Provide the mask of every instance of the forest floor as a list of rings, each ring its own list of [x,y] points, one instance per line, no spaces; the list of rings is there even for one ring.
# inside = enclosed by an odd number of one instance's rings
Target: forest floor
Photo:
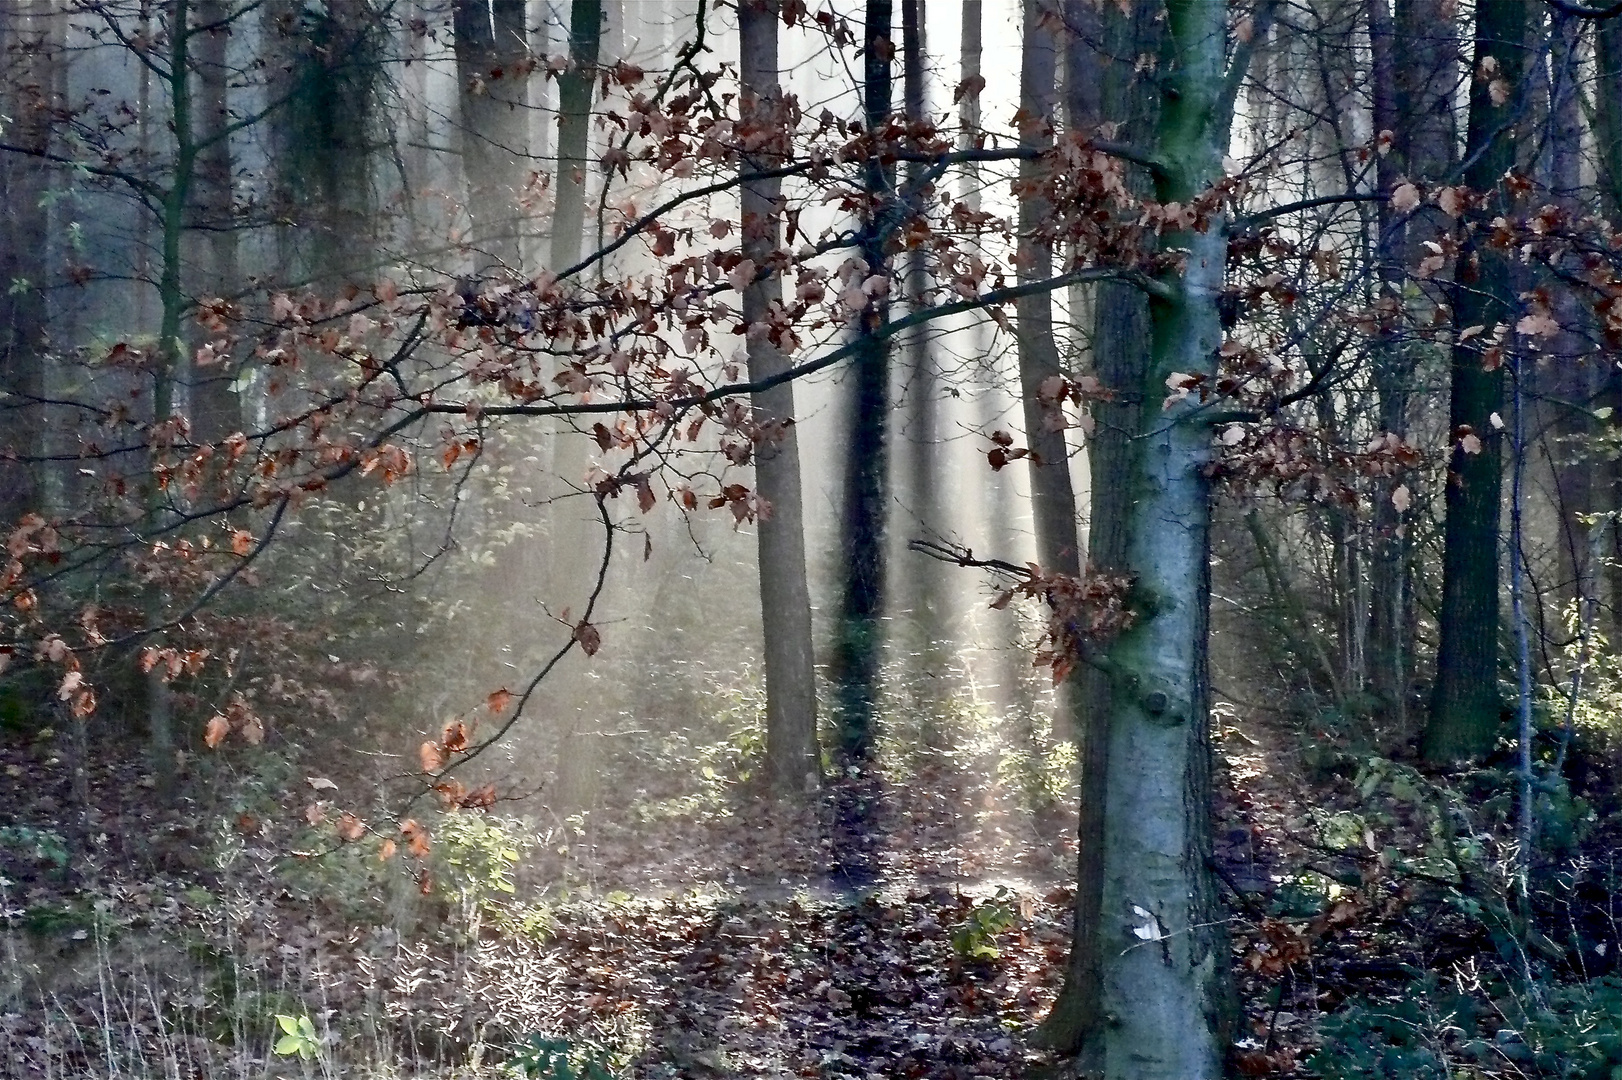
[[[565,1046],[577,1071],[595,1063],[618,1077],[986,1078],[1063,1075],[1030,1037],[1062,983],[1074,867],[1073,807],[1060,799],[1035,812],[994,756],[917,752],[906,763],[831,782],[818,799],[795,810],[763,803],[719,776],[700,795],[654,770],[597,794],[598,809],[542,828],[518,875],[519,902],[424,903],[410,883],[379,877],[377,860],[299,878],[269,824],[160,804],[132,755],[92,763],[87,806],[73,799],[65,757],[37,738],[0,742],[0,765],[18,796],[0,807],[0,903],[6,976],[0,979],[0,1076],[286,1076],[491,1074],[531,1032],[555,1040],[537,1049],[536,1065]],[[1298,734],[1256,723],[1219,732],[1215,864],[1230,905],[1234,968],[1244,1011],[1235,1064],[1244,1075],[1301,1076],[1322,1014],[1351,997],[1399,993],[1417,964],[1436,966],[1450,957],[1413,954],[1435,909],[1410,910],[1413,888],[1379,875],[1373,835],[1325,849],[1321,816],[1360,796],[1345,773],[1314,777],[1301,765]],[[1361,887],[1330,886],[1306,910],[1291,911],[1287,895],[1307,867],[1326,873],[1361,865]],[[277,1015],[312,1018],[311,1061],[273,1053]],[[50,845],[95,852],[63,869]],[[308,791],[283,807],[295,815]]]

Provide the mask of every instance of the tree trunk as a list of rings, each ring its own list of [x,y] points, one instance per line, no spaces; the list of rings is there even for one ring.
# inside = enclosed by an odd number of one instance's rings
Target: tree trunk
[[[584,227],[592,98],[602,39],[603,13],[601,0],[574,0],[570,6],[569,69],[559,77],[556,203],[550,247],[551,271],[561,273],[581,260]],[[598,524],[588,496],[571,495],[552,505],[550,516],[549,600],[559,610],[582,611],[603,554]],[[559,804],[570,807],[585,806],[595,796],[597,741],[587,731],[588,721],[583,711],[585,694],[576,669],[566,669],[560,704],[569,716],[560,765]],[[559,424],[554,447],[554,475],[571,490],[583,487],[587,470],[587,439],[566,421]]]
[[[792,381],[752,395],[753,417],[759,425],[783,426],[782,440],[760,445],[756,451],[756,486],[772,512],[757,524],[758,568],[765,655],[767,754],[771,785],[778,795],[797,795],[817,786],[821,770],[816,728],[816,703],[812,622],[805,549],[800,463],[794,417],[794,393]],[[739,9],[741,111],[747,125],[752,113],[759,125],[779,125],[777,0],[744,0]],[[780,242],[780,180],[746,180],[741,190],[742,232],[745,257],[761,267]],[[750,325],[763,321],[771,305],[781,303],[781,278],[776,275],[756,280],[743,291],[743,321]],[[748,335],[748,371],[753,382],[785,371],[790,360],[765,337]],[[774,166],[777,156],[762,153],[743,162],[743,175]]]
[[[1556,539],[1561,573],[1555,594],[1560,610],[1590,594],[1586,584],[1594,568],[1587,566],[1590,515],[1610,508],[1601,486],[1595,482],[1593,440],[1600,430],[1591,411],[1604,387],[1608,358],[1592,353],[1586,344],[1593,336],[1586,308],[1576,290],[1557,275],[1544,275],[1540,284],[1553,295],[1552,310],[1563,328],[1529,372],[1535,384],[1547,384],[1547,389],[1533,396],[1546,404],[1533,412],[1547,414],[1547,420],[1535,424],[1549,450],[1560,529]],[[1583,213],[1583,127],[1579,98],[1581,21],[1573,16],[1550,12],[1550,112],[1545,147],[1547,183],[1552,200],[1574,219]],[[1541,628],[1545,620],[1545,605],[1534,595],[1534,613]],[[1573,259],[1562,268],[1569,273],[1581,273]]]
[[[1614,220],[1622,216],[1622,19],[1612,18],[1595,22],[1594,63],[1596,74],[1594,90],[1594,140],[1598,156],[1597,180],[1604,212]],[[1605,586],[1613,640],[1622,640],[1622,527],[1611,530],[1613,547],[1607,565]],[[1609,462],[1605,479],[1609,489],[1610,506],[1622,506],[1622,456]],[[1612,369],[1609,390],[1613,405],[1622,400],[1622,374]]]
[[[1137,621],[1106,650],[1113,681],[1105,819],[1105,869],[1100,939],[1103,962],[1104,1074],[1114,1080],[1215,1080],[1222,1075],[1228,1020],[1228,947],[1208,862],[1210,779],[1206,642],[1208,625],[1210,494],[1203,468],[1210,458],[1211,432],[1196,397],[1163,405],[1168,377],[1177,372],[1214,377],[1222,334],[1217,303],[1223,284],[1227,243],[1226,222],[1214,214],[1204,229],[1166,235],[1164,244],[1188,251],[1183,271],[1161,278],[1165,291],[1150,301],[1151,359],[1142,381],[1133,443],[1126,548]],[[1224,95],[1225,6],[1198,0],[1167,0],[1165,27],[1174,61],[1163,71],[1156,151],[1156,198],[1188,205],[1221,176],[1232,105]]]
[[[279,53],[283,70],[271,79],[270,94],[286,98],[275,134],[276,199],[278,212],[292,227],[279,230],[286,272],[294,277],[320,281],[329,287],[363,273],[370,274],[377,216],[373,190],[374,97],[381,67],[376,56],[377,15],[369,3],[349,3],[320,9],[268,4],[264,9],[269,48]]]
[[[570,69],[559,76],[556,201],[551,242],[551,269],[559,274],[580,260],[581,254],[588,163],[589,127],[594,77],[599,57],[602,25],[602,0],[573,0],[571,5],[569,45]]]
[[[1072,575],[1080,573],[1078,518],[1070,474],[1067,443],[1063,430],[1044,430],[1040,391],[1045,381],[1062,373],[1053,320],[1051,295],[1045,292],[1019,298],[1016,303],[1017,338],[1026,444],[1030,447],[1030,482],[1039,562],[1046,569]],[[1051,126],[1056,120],[1056,72],[1057,44],[1051,31],[1039,21],[1039,0],[1025,0],[1021,69],[1020,109],[1025,118],[1020,140],[1023,148],[1040,149],[1052,144]],[[1039,199],[1025,197],[1019,201],[1019,236],[1016,260],[1022,282],[1041,281],[1053,276],[1051,250],[1032,236],[1051,210]],[[1020,163],[1021,182],[1035,181],[1040,164],[1027,160]]]
[[[526,145],[527,87],[519,62],[528,57],[524,0],[454,0],[453,15],[462,155],[473,243],[488,260],[516,270],[520,262],[517,199],[523,182]]]
[[[1447,480],[1440,641],[1431,716],[1424,735],[1423,755],[1430,761],[1445,761],[1477,757],[1491,749],[1498,733],[1501,703],[1498,691],[1499,594],[1498,585],[1501,474],[1500,433],[1490,418],[1502,408],[1503,360],[1488,353],[1491,326],[1501,323],[1515,324],[1512,270],[1504,254],[1479,241],[1467,245],[1461,260],[1480,260],[1473,281],[1463,268],[1454,295],[1454,323],[1460,328],[1483,324],[1490,330],[1454,347],[1451,362],[1450,426],[1455,441]],[[1473,70],[1478,70],[1491,55],[1511,90],[1501,105],[1494,103],[1488,80],[1472,78],[1464,182],[1476,191],[1492,192],[1515,162],[1515,141],[1511,130],[1525,67],[1526,0],[1483,0],[1477,5]],[[1485,220],[1505,210],[1489,208]]]
[[[1105,672],[1083,665],[1074,677],[1078,709],[1076,720],[1080,770],[1077,889],[1072,929],[1072,945],[1064,987],[1043,1026],[1042,1037],[1054,1049],[1077,1054],[1084,1073],[1097,1067],[1102,1050],[1100,923],[1104,865],[1104,796],[1108,765],[1108,721],[1111,711],[1111,683]],[[1143,291],[1126,283],[1105,281],[1095,287],[1092,374],[1116,396],[1093,405],[1094,427],[1087,441],[1090,505],[1087,535],[1087,562],[1093,570],[1118,572],[1126,567],[1131,466],[1131,435],[1138,411],[1136,388],[1142,384],[1149,364],[1150,320]],[[1153,136],[1155,103],[1153,83],[1139,75],[1132,60],[1146,52],[1157,53],[1158,24],[1154,7],[1139,4],[1128,14],[1109,7],[1095,11],[1084,0],[1068,0],[1067,9],[1066,102],[1070,129],[1084,133],[1107,121],[1118,122],[1117,137],[1138,142]],[[1143,191],[1149,180],[1139,172],[1132,177],[1133,188]]]
[[[858,348],[852,358],[852,416],[845,454],[845,487],[841,527],[844,580],[832,675],[838,697],[841,753],[847,761],[864,761],[871,755],[881,650],[881,624],[885,586],[884,543],[887,509],[889,382],[889,344],[876,333],[889,319],[888,294],[875,295],[857,321]],[[870,131],[885,124],[891,111],[892,6],[890,0],[867,0],[865,15],[863,93],[864,121]],[[863,186],[874,204],[863,227],[860,255],[873,275],[885,273],[887,259],[881,202],[894,187],[894,168],[873,157],[864,164]]]
[[[230,0],[199,0],[198,25],[214,28],[200,32],[196,40],[197,106],[197,216],[206,230],[201,241],[194,293],[199,299],[219,297],[234,299],[240,287],[238,237],[234,215],[233,155],[228,128],[230,121],[229,69],[227,53],[232,17]],[[193,367],[190,383],[192,436],[197,443],[217,443],[241,429],[240,405],[235,387],[238,365],[224,363],[209,367]]]
[[[940,496],[939,429],[940,410],[938,378],[928,344],[927,327],[919,326],[905,335],[910,475],[907,493],[915,526],[924,536],[941,537],[947,527]],[[935,673],[944,661],[941,653],[947,635],[942,587],[942,565],[934,559],[915,557],[908,561],[912,623],[918,636],[925,672]],[[903,106],[909,123],[926,123],[925,53],[925,0],[902,0],[904,81]],[[928,287],[925,249],[921,245],[907,253],[904,288],[911,310],[927,307],[926,291]],[[908,162],[903,177],[909,190],[915,189],[923,170],[922,163]]]
[[[43,434],[39,401],[44,393],[47,337],[46,260],[48,229],[47,194],[51,185],[51,168],[41,155],[48,150],[52,134],[57,58],[45,20],[50,19],[49,3],[18,3],[1,12],[5,86],[0,100],[13,125],[7,133],[24,152],[5,154],[0,166],[0,190],[6,205],[4,247],[0,251],[0,388],[9,400],[4,412],[3,462],[0,466],[0,520],[9,529],[23,514],[41,509],[43,465],[25,460],[39,455]]]

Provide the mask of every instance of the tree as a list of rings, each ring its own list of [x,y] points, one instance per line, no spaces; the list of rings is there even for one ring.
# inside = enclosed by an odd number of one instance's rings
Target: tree
[[[857,285],[868,296],[855,329],[857,347],[852,363],[851,418],[844,456],[844,496],[840,532],[844,576],[831,674],[836,691],[841,754],[849,761],[862,761],[871,756],[881,653],[881,624],[885,591],[885,532],[887,512],[889,393],[889,310],[888,245],[898,210],[892,198],[896,167],[872,155],[863,164],[864,205],[862,209],[858,253],[863,278]],[[864,29],[862,103],[866,130],[881,132],[891,119],[892,6],[889,0],[866,0]]]
[[[519,256],[516,201],[523,182],[523,161],[527,148],[526,75],[535,67],[528,50],[524,0],[454,0],[453,15],[463,167],[468,184],[467,206],[473,225],[473,241],[485,256],[504,267],[518,268]]]
[[[1431,715],[1424,734],[1424,755],[1433,762],[1474,757],[1489,751],[1498,734],[1501,704],[1498,688],[1499,538],[1504,352],[1515,343],[1502,339],[1492,328],[1516,324],[1514,285],[1507,255],[1478,234],[1461,265],[1469,268],[1452,294],[1455,320],[1462,329],[1482,325],[1484,332],[1458,342],[1452,351],[1449,423],[1454,442],[1447,485],[1440,634]],[[1469,188],[1502,199],[1500,180],[1515,164],[1514,126],[1525,89],[1527,6],[1524,0],[1485,0],[1477,6],[1472,69],[1482,76],[1472,79],[1463,178]]]
[[[926,329],[920,326],[907,334],[905,340],[909,480],[905,488],[913,519],[923,536],[941,535],[944,514],[940,490],[940,384]],[[909,125],[918,130],[927,129],[925,0],[902,0],[903,112]],[[942,639],[946,632],[938,563],[928,559],[912,559],[909,564],[910,606],[915,630],[919,635],[924,661],[932,671],[939,665]],[[914,311],[928,305],[928,258],[922,244],[907,250],[903,289]],[[903,172],[903,182],[914,193],[922,186],[923,162],[912,161]]]
[[[756,488],[772,509],[757,525],[760,600],[764,635],[768,765],[774,789],[782,794],[800,793],[815,785],[822,769],[816,731],[817,712],[811,608],[806,565],[800,466],[792,382],[785,382],[752,395],[754,422],[775,437],[755,450]],[[741,207],[743,254],[751,267],[764,268],[781,241],[780,181],[753,178],[782,163],[785,149],[770,135],[784,126],[779,114],[784,107],[778,85],[778,5],[775,0],[746,1],[739,7],[740,112],[747,130],[750,115],[756,115],[761,147],[742,158]],[[742,306],[745,323],[758,324],[767,319],[773,306],[782,310],[780,278],[755,271],[744,291]],[[789,360],[769,339],[753,335],[748,341],[748,374],[753,383],[771,379],[787,371]]]
[[[1126,567],[1131,484],[1131,434],[1136,424],[1135,388],[1143,383],[1148,368],[1150,337],[1148,302],[1142,289],[1126,281],[1101,281],[1095,287],[1090,372],[1112,393],[1091,403],[1092,427],[1086,442],[1090,483],[1086,555],[1090,570],[1114,574]],[[1108,770],[1108,726],[1112,689],[1108,672],[1083,664],[1075,674],[1080,768],[1077,893],[1072,929],[1072,946],[1062,995],[1044,1024],[1043,1038],[1058,1049],[1080,1053],[1084,1062],[1095,1064],[1102,1051],[1102,1023],[1100,931],[1103,884],[1104,795]],[[1075,135],[1086,138],[1105,123],[1115,123],[1117,137],[1138,141],[1152,136],[1156,103],[1153,87],[1136,62],[1137,56],[1158,54],[1159,23],[1154,9],[1142,4],[1127,12],[1103,9],[1095,13],[1083,2],[1066,6],[1066,101],[1068,126]],[[1143,191],[1151,181],[1140,169],[1130,177],[1134,190]]]
[[[26,458],[40,453],[43,428],[39,401],[44,397],[47,338],[47,238],[52,167],[45,157],[51,146],[57,102],[55,66],[59,63],[59,47],[47,3],[14,4],[0,15],[0,49],[9,70],[3,100],[14,125],[5,136],[19,151],[6,154],[0,172],[7,212],[4,245],[0,258],[0,384],[7,396],[6,422],[8,457]],[[42,492],[39,471],[8,464],[0,467],[0,507],[9,521],[39,509]]]
[[[1193,0],[1167,0],[1165,27],[1171,64],[1162,74],[1162,94],[1153,151],[1155,196],[1160,203],[1192,208],[1197,222],[1165,232],[1163,245],[1184,252],[1181,271],[1162,275],[1150,300],[1151,355],[1143,380],[1130,479],[1126,550],[1138,619],[1109,646],[1106,655],[1114,688],[1109,727],[1102,914],[1103,1012],[1114,1019],[1104,1033],[1104,1074],[1113,1078],[1213,1078],[1221,1075],[1227,1028],[1227,951],[1209,866],[1209,746],[1206,636],[1208,619],[1210,491],[1202,469],[1210,451],[1210,426],[1196,394],[1175,394],[1183,378],[1212,377],[1223,336],[1218,304],[1226,267],[1227,228],[1221,210],[1209,202],[1221,179],[1233,104],[1248,53],[1241,47],[1230,66],[1226,61],[1226,18],[1222,7]]]

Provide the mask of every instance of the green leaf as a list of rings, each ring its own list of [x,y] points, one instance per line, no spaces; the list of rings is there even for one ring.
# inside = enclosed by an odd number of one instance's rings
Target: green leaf
[[[288,1034],[279,1039],[274,1046],[274,1053],[280,1056],[291,1056],[295,1054],[303,1056],[305,1044],[296,1034]]]
[[[281,1030],[286,1034],[292,1036],[297,1036],[300,1032],[299,1018],[281,1014],[276,1014],[275,1018]]]

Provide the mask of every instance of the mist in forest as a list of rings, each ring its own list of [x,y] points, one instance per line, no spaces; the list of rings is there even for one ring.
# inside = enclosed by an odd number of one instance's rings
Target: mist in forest
[[[1622,531],[1615,410],[1622,325],[1622,19],[1613,5],[1546,0],[0,0],[0,510],[7,542],[0,621],[0,1076],[1015,1077],[1608,1077],[1622,1068],[1617,869]]]

